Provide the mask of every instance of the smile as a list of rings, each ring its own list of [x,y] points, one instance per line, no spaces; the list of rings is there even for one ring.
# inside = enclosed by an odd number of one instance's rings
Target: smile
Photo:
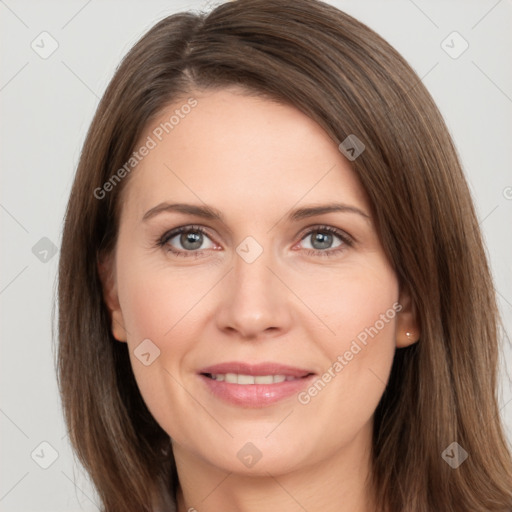
[[[224,374],[207,374],[205,375],[216,381],[223,381],[227,383],[246,385],[261,384],[269,384],[280,383],[286,381],[297,380],[297,377],[282,375],[265,375],[257,376],[240,374],[230,373]]]
[[[315,375],[312,371],[295,367],[273,363],[267,363],[251,364],[239,362],[228,362],[201,369],[198,374],[211,396],[233,405],[248,408],[262,408],[276,403],[298,393],[304,388],[308,386]]]

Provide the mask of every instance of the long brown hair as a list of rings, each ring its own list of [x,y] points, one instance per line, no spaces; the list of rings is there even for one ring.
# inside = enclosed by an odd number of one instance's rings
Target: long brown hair
[[[59,270],[59,320],[58,379],[66,419],[74,451],[91,476],[106,512],[150,511],[159,506],[173,508],[178,479],[168,437],[146,408],[132,373],[126,345],[113,339],[97,267],[98,259],[115,248],[121,203],[120,194],[130,177],[126,177],[99,199],[97,191],[127,162],[149,121],[171,102],[190,95],[193,90],[240,85],[251,94],[262,95],[295,106],[322,126],[337,145],[352,133],[365,144],[365,151],[351,163],[370,199],[380,239],[402,285],[409,288],[421,323],[421,338],[415,345],[397,350],[389,382],[374,417],[372,484],[382,508],[394,511],[510,511],[512,507],[512,464],[497,405],[498,317],[493,286],[472,202],[453,143],[437,107],[414,71],[390,45],[368,27],[343,12],[318,0],[240,0],[219,6],[209,14],[179,13],[161,20],[133,47],[121,64],[101,100],[85,141],[66,213]],[[470,455],[456,470],[441,455],[455,441]]]

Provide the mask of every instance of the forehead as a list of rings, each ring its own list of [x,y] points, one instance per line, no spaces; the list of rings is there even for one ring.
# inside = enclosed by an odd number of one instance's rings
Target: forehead
[[[156,203],[171,200],[205,202],[221,210],[232,208],[242,215],[250,211],[254,214],[278,208],[289,208],[302,199],[314,200],[349,200],[363,206],[367,205],[366,197],[348,161],[339,151],[337,145],[319,125],[295,107],[230,89],[203,92],[196,91],[166,107],[151,123],[140,138],[136,149],[146,144],[151,147],[135,168],[127,186],[123,209],[128,208],[138,216]]]

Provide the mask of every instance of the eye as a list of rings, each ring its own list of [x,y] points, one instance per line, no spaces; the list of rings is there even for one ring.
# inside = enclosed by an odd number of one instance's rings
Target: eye
[[[164,234],[158,241],[157,245],[161,247],[166,247],[169,251],[178,255],[187,256],[197,255],[200,251],[215,248],[215,246],[202,226],[182,226]],[[206,242],[209,242],[206,246],[202,245]]]
[[[157,241],[157,246],[165,249],[178,256],[189,257],[200,257],[205,250],[212,249],[214,250],[218,248],[212,241],[203,227],[194,225],[188,225],[179,227],[165,233]],[[304,251],[307,255],[318,256],[331,256],[336,255],[354,245],[354,240],[346,233],[338,229],[328,226],[316,226],[307,231],[301,239],[301,243],[305,243]]]
[[[301,240],[301,242],[306,241],[306,253],[313,255],[330,256],[338,253],[353,245],[353,239],[348,235],[342,231],[329,226],[315,226],[314,228],[309,230]]]

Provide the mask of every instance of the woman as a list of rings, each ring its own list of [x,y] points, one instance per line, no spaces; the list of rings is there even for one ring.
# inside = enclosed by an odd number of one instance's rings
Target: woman
[[[231,510],[490,511],[512,510],[512,464],[495,397],[498,346],[496,302],[477,221],[458,158],[440,113],[415,73],[394,49],[366,26],[329,5],[313,0],[241,0],[220,6],[208,15],[181,13],[162,20],[139,41],[122,62],[99,105],[84,146],[66,214],[59,272],[59,382],[72,444],[98,490],[105,511]]]

